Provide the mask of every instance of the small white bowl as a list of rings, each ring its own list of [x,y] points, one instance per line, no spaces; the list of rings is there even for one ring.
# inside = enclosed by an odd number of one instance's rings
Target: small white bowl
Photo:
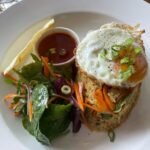
[[[35,48],[37,52],[38,55],[38,47],[40,43],[46,36],[56,33],[64,33],[69,35],[75,40],[76,44],[76,48],[75,49],[77,48],[80,40],[79,41],[79,36],[71,29],[64,27],[56,27],[52,28],[41,36],[37,43]],[[61,63],[55,63],[52,65],[57,66],[61,66],[71,64],[73,61],[74,63],[75,57],[74,55],[73,57],[66,61]]]

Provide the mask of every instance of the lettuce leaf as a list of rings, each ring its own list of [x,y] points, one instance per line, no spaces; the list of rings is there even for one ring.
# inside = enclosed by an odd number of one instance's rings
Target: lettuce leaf
[[[66,133],[68,127],[71,121],[70,114],[72,108],[72,104],[66,104],[68,105],[60,104],[51,104],[47,106],[48,98],[49,98],[48,91],[48,90],[46,86],[42,84],[37,84],[33,90],[32,94],[33,112],[33,118],[31,122],[29,121],[29,117],[26,115],[24,116],[22,121],[23,123],[24,128],[31,134],[40,142],[47,145],[50,144],[51,140],[52,140],[61,135],[65,133]]]
[[[64,105],[58,104],[50,104],[48,108],[44,113],[40,121],[40,128],[43,134],[46,135],[46,136],[50,141],[65,133],[66,133],[66,131],[71,121],[70,114],[70,113],[72,106],[71,104]]]
[[[33,112],[33,118],[31,122],[29,121],[29,117],[27,115],[23,117],[23,118],[22,122],[25,129],[28,130],[29,133],[36,137],[36,139],[44,144],[49,144],[49,140],[48,139],[40,130],[39,126],[39,122],[47,106],[48,98],[48,92],[47,87],[42,84],[38,84],[33,90],[32,96]]]

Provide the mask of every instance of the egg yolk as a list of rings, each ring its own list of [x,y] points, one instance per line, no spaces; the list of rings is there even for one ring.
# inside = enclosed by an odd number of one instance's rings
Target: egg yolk
[[[114,69],[117,74],[119,74],[120,70],[121,72],[125,72],[128,71],[130,65],[131,66],[134,68],[134,72],[131,74],[130,75],[128,79],[126,80],[133,82],[137,82],[143,79],[147,72],[147,69],[148,65],[145,57],[142,53],[142,50],[140,53],[136,54],[134,46],[130,45],[130,46],[122,48],[119,52],[119,54],[116,60],[115,61],[114,65]],[[127,57],[129,62],[123,63],[121,63],[121,60],[125,58],[126,57]]]

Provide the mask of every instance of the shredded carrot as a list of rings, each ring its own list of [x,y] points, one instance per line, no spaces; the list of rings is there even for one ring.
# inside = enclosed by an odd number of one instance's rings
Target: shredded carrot
[[[9,106],[9,109],[13,109],[14,105],[12,102]]]
[[[20,103],[19,101],[18,103],[14,104],[12,108],[14,111],[17,107],[18,105],[19,107]]]
[[[110,99],[107,93],[108,91],[107,90],[107,86],[104,86],[103,89],[103,93],[105,101],[110,110],[113,111],[115,107],[115,105]]]
[[[3,76],[7,78],[12,80],[13,82],[13,84],[17,85],[18,83],[17,79],[8,73],[6,74],[2,73]]]
[[[50,77],[48,76],[50,75],[54,77],[61,77],[61,75],[57,73],[54,73],[52,69],[49,65],[48,62],[48,58],[46,57],[41,56],[41,59],[44,65],[44,74],[46,77]]]
[[[62,77],[62,75],[57,73],[54,73],[54,76],[60,78],[58,77]]]
[[[83,96],[81,92],[80,94],[79,88],[80,84],[79,86],[78,83],[74,83],[74,89],[77,101],[78,104],[81,110],[84,111],[83,100]]]
[[[24,97],[24,95],[20,95],[12,93],[9,94],[4,97],[5,100],[11,100],[15,97],[17,96],[20,97]]]
[[[44,73],[46,77],[49,77],[49,75],[55,76],[53,71],[50,67],[48,63],[48,58],[46,57],[41,56],[41,59],[44,65]]]
[[[84,83],[80,82],[78,84],[79,94],[80,92],[80,98],[82,102],[84,102],[83,95],[83,84]]]
[[[84,100],[86,104],[87,102],[88,104],[88,100],[89,101],[87,97],[86,96]]]
[[[84,106],[89,108],[95,111],[99,112],[101,111],[97,108],[89,104],[85,103],[84,102]]]
[[[32,121],[33,114],[32,101],[30,99],[28,102],[28,114],[30,122]]]
[[[94,94],[95,99],[97,100],[98,106],[101,112],[109,112],[110,110],[106,104],[104,100],[104,97],[101,89],[96,89],[95,93]]]
[[[44,65],[44,75],[47,77],[49,77],[49,72],[48,59],[47,57],[42,57],[41,55],[41,60],[43,61]]]

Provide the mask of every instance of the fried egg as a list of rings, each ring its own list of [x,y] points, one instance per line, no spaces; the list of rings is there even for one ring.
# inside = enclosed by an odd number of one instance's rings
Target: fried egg
[[[147,63],[141,38],[142,31],[137,31],[137,29],[127,25],[126,26],[119,24],[112,23],[104,25],[99,29],[89,32],[79,45],[76,52],[76,60],[78,67],[88,74],[87,75],[91,76],[104,83],[111,86],[128,87],[133,87],[140,83],[146,75],[148,66]]]

